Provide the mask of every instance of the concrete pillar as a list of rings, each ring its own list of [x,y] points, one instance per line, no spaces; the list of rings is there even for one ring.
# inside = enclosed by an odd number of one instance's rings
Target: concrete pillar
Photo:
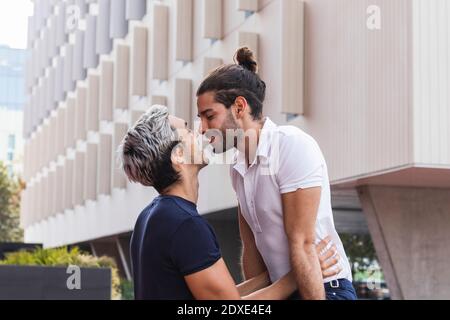
[[[389,288],[393,299],[450,299],[450,257],[449,253],[450,239],[450,189],[377,186],[365,186],[358,189],[360,200],[367,219],[370,232]]]

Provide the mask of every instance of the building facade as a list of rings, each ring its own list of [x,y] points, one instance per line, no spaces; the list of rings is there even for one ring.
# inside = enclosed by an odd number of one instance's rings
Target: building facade
[[[116,150],[127,130],[151,104],[165,104],[176,115],[194,124],[196,119],[195,89],[210,70],[224,63],[230,63],[237,47],[246,45],[253,49],[260,63],[260,73],[269,88],[264,113],[277,123],[298,126],[317,139],[326,157],[333,186],[333,204],[336,216],[356,213],[359,218],[365,216],[393,298],[450,298],[450,261],[446,250],[450,242],[450,38],[450,4],[445,0],[124,0],[73,1],[35,0],[35,14],[29,20],[29,51],[26,84],[29,101],[25,107],[25,177],[27,184],[22,203],[22,221],[27,242],[41,242],[47,247],[87,243],[95,253],[112,253],[122,259],[124,272],[129,277],[127,238],[139,213],[156,195],[155,190],[128,183],[118,166]],[[226,226],[236,207],[236,199],[230,184],[227,166],[209,166],[201,173],[199,211]],[[237,232],[222,232],[230,242],[238,242]]]

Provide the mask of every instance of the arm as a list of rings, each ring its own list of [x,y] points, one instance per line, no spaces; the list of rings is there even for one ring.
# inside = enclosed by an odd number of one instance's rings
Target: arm
[[[266,282],[268,287],[264,286],[260,290],[241,295],[243,300],[271,300],[288,299],[297,289],[296,277],[292,271],[291,272],[270,286],[270,280],[267,272],[259,276],[244,283],[244,284],[255,280],[261,284],[261,280]],[[335,244],[328,248],[328,246],[332,240],[328,237],[323,240],[315,247],[319,260],[321,268],[322,277],[327,278],[336,275],[341,271],[339,267],[335,267],[339,260]]]
[[[241,213],[240,207],[238,207],[238,214],[240,234],[242,242],[242,254],[241,261],[243,273],[245,279],[251,279],[256,277],[266,272],[267,268],[256,246],[256,245],[253,233],[248,224],[244,218]]]
[[[286,299],[296,290],[296,285],[292,274],[287,275],[275,283],[265,288],[245,296],[241,298],[237,288],[223,260],[221,259],[214,265],[202,271],[185,277],[185,280],[189,288],[195,299],[200,300],[277,300]],[[265,275],[261,275],[260,278],[263,279]]]
[[[291,272],[278,281],[273,284],[271,284],[267,271],[243,283],[236,287],[234,282],[222,258],[221,259],[216,263],[207,269],[185,277],[185,280],[194,297],[198,300],[278,300],[287,299],[297,288],[296,280],[293,272]],[[335,249],[331,248],[322,255],[319,255],[321,251],[326,248],[330,240],[327,238],[320,243],[316,248],[321,263],[323,276],[328,277],[340,271],[332,268],[337,262],[336,258],[331,258],[335,253]]]
[[[279,280],[269,286],[264,288],[242,297],[243,300],[285,300],[289,298],[293,294],[297,288],[297,283],[296,285],[294,274],[291,272]]]
[[[269,275],[266,271],[260,275],[250,279],[237,285],[238,290],[240,294],[240,296],[246,296],[259,290],[269,286],[271,285],[271,281],[270,280]]]
[[[333,276],[337,274],[341,271],[341,268],[337,265],[340,257],[337,252],[337,249],[335,245],[330,245],[331,241],[331,237],[327,237],[316,246],[316,252],[319,258],[321,268],[322,276],[325,279]],[[269,286],[268,290],[279,290],[286,281],[288,281],[288,292],[292,289],[292,283],[296,289],[296,280],[292,272],[286,276],[284,280],[272,286],[268,272],[266,272],[258,276],[242,283],[237,286],[240,294],[243,297],[248,296]]]
[[[220,260],[210,267],[204,270],[185,277],[185,280],[192,294],[196,300],[240,300],[240,295],[236,286],[223,259]]]
[[[290,255],[293,272],[302,298],[308,300],[321,300],[325,299],[325,295],[321,268],[315,245],[315,226],[322,188],[300,189],[294,192],[283,194],[282,197],[284,220],[284,224],[290,248]]]

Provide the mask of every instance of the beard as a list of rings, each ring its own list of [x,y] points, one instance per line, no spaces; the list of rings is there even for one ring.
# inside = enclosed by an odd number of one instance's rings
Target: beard
[[[223,154],[237,146],[238,137],[234,134],[238,128],[237,124],[233,117],[231,110],[228,113],[226,118],[220,130],[221,134],[221,138],[220,139],[216,137],[217,142],[213,144],[213,150],[215,154]],[[233,134],[230,132],[233,131]],[[221,144],[220,146],[220,142],[222,142]]]

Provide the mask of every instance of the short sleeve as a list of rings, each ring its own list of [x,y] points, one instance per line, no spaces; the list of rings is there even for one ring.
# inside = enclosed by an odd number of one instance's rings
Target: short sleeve
[[[221,257],[220,251],[214,231],[204,219],[200,217],[191,217],[185,221],[179,226],[172,239],[171,252],[171,257],[173,262],[183,276],[187,276],[206,269],[215,264]]]
[[[277,180],[279,185],[280,193],[283,194],[294,192],[300,189],[305,189],[317,187],[321,187],[323,183],[325,166],[325,161],[318,145],[311,137],[301,134],[286,135],[280,139],[280,150],[279,169],[277,175]]]

